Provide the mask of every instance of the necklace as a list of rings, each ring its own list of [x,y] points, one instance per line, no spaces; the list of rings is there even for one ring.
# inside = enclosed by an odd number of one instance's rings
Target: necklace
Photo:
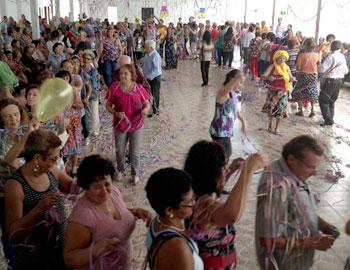
[[[178,227],[166,224],[161,221],[159,215],[158,215],[156,219],[158,223],[159,223],[161,228],[170,228],[181,232],[185,231],[185,228],[178,228]]]

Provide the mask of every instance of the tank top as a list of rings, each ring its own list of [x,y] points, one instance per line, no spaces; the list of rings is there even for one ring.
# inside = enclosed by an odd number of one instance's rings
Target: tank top
[[[14,246],[16,254],[16,261],[22,265],[29,266],[42,267],[50,265],[55,269],[65,269],[62,255],[63,251],[65,236],[65,232],[67,223],[66,221],[61,224],[52,220],[50,216],[46,218],[47,211],[44,211],[41,216],[37,219],[36,224],[46,220],[52,225],[46,226],[43,224],[35,226],[30,234],[26,236],[15,238],[11,241]],[[34,190],[30,186],[19,169],[9,178],[20,183],[23,189],[24,194],[23,207],[23,216],[24,216],[33,209],[46,194],[51,191],[54,192],[59,189],[59,185],[53,174],[49,172],[47,175],[50,181],[50,186],[46,191],[40,192]],[[64,201],[63,197],[59,197],[55,209],[59,215],[65,218]]]
[[[183,237],[183,238],[188,244],[192,251],[194,263],[194,270],[203,270],[203,262],[199,255],[199,251],[197,245],[191,238]],[[146,239],[146,244],[147,250],[150,250],[152,243],[155,238],[159,233],[155,232],[154,227],[154,222],[156,218],[153,218],[150,224],[149,229],[147,232]]]
[[[116,38],[114,42],[110,42],[107,40],[102,40],[103,46],[103,52],[104,50],[103,59],[105,60],[109,60],[114,61],[118,60],[119,56],[119,47],[117,41],[117,39]]]
[[[275,77],[275,80],[271,81],[270,81],[269,85],[269,89],[273,91],[284,91],[286,90],[285,86],[285,82],[283,77],[279,73],[278,75],[274,74],[275,68],[276,67],[273,67],[269,75]]]

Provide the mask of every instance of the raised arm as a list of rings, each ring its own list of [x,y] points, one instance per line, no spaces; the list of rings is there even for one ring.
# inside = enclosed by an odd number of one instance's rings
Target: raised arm
[[[239,220],[245,208],[246,203],[248,198],[248,194],[251,183],[253,176],[253,174],[257,169],[267,167],[268,165],[268,158],[265,154],[257,153],[248,158],[245,162],[238,180],[234,187],[230,193],[224,205],[216,210],[212,215],[211,222],[219,226],[224,226],[228,224],[232,224]]]
[[[237,89],[240,84],[244,78],[244,75],[242,70],[238,71],[234,78],[233,78],[223,87],[219,90],[216,97],[216,101],[222,104],[225,100],[227,95],[231,90],[236,89]]]

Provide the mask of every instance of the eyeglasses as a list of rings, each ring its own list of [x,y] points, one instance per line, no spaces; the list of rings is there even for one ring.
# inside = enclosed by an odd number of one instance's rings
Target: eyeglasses
[[[179,207],[189,208],[193,209],[195,206],[196,202],[195,198],[192,198],[189,203],[191,204],[180,204]]]
[[[60,158],[59,154],[58,156],[50,157],[46,157],[46,160],[53,162],[58,162],[56,161]]]
[[[93,60],[91,58],[85,57],[82,59],[87,60]]]

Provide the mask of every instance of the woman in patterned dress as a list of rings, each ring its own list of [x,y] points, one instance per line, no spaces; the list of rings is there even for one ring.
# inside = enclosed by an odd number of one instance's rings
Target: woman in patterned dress
[[[194,213],[188,226],[190,237],[197,242],[200,256],[204,263],[204,269],[209,270],[223,270],[236,269],[236,252],[234,243],[235,237],[235,229],[234,225],[241,217],[245,207],[249,190],[252,180],[253,172],[268,165],[268,159],[266,155],[259,153],[250,156],[245,162],[243,166],[238,180],[226,200],[222,200],[220,196],[226,183],[230,177],[240,166],[243,159],[241,158],[234,159],[231,164],[228,164],[228,158],[223,147],[218,142],[200,141],[191,147],[186,160],[184,170],[192,176],[192,187],[196,196],[197,202],[194,208]]]
[[[269,119],[269,123],[268,130],[278,136],[278,128],[281,119],[288,117],[288,100],[289,92],[292,88],[290,81],[294,81],[296,80],[292,75],[289,67],[285,63],[289,57],[288,53],[285,51],[278,51],[274,54],[273,59],[274,63],[270,65],[261,77],[262,81],[266,80],[270,80],[266,101],[263,107],[262,112],[266,113]],[[276,118],[276,123],[274,131],[272,128],[273,122],[273,118]]]
[[[63,151],[63,155],[70,158],[72,164],[70,174],[72,177],[76,175],[77,171],[77,162],[82,150],[82,132],[80,122],[81,111],[84,107],[82,102],[80,98],[80,94],[77,90],[73,84],[73,88],[75,96],[74,101],[72,105],[65,113],[65,118],[69,118],[69,123],[66,129],[69,136],[67,141],[64,146]],[[65,80],[69,83],[72,83],[71,75],[69,71],[63,70],[58,72],[57,77],[60,77]],[[68,61],[65,68],[70,69],[69,65]],[[73,70],[73,65],[70,61],[70,64],[72,67]]]
[[[245,134],[247,130],[246,122],[240,112],[237,108],[237,102],[238,102],[235,91],[239,89],[243,83],[245,78],[243,72],[235,69],[227,73],[225,81],[222,88],[218,92],[216,97],[215,114],[210,127],[209,131],[211,136],[214,141],[220,141],[226,150],[226,154],[228,158],[231,156],[232,150],[231,142],[231,138],[234,134],[234,122],[237,116],[242,123],[242,130]]]
[[[318,100],[318,90],[317,83],[318,79],[317,62],[320,62],[320,57],[318,53],[314,52],[316,44],[313,38],[307,38],[303,44],[305,51],[299,54],[298,59],[297,57],[296,67],[298,71],[298,80],[292,93],[292,98],[298,101],[299,111],[295,114],[298,116],[304,116],[303,109],[303,101],[311,101],[311,114],[310,112],[309,117],[315,116],[314,109],[314,105]]]
[[[165,55],[166,69],[176,69],[177,67],[177,59],[174,44],[175,44],[175,40],[173,32],[173,30],[169,27],[167,30],[167,35],[165,41]]]
[[[177,26],[177,54],[179,59],[185,59],[186,57],[185,41],[184,36],[184,29],[182,23],[178,23]]]

